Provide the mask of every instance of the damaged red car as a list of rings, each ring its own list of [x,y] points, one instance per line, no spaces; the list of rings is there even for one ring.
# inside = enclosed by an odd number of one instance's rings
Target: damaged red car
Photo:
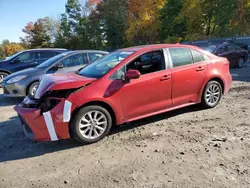
[[[232,81],[232,77],[229,71],[229,63],[226,58],[218,57],[197,47],[177,44],[173,45],[167,44],[153,45],[133,47],[119,50],[114,52],[74,73],[49,75],[43,78],[34,97],[26,97],[23,102],[14,108],[20,117],[24,132],[30,138],[37,141],[53,141],[61,139],[67,139],[72,137],[84,144],[98,141],[107,135],[113,125],[117,125],[187,106],[200,103],[207,108],[213,108],[220,102],[222,95],[228,92],[231,86]]]

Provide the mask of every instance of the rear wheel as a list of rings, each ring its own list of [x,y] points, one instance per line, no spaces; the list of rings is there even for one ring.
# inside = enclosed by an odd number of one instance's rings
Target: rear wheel
[[[237,64],[238,69],[239,68],[242,68],[245,62],[243,58],[240,58]]]
[[[39,85],[39,82],[35,82],[31,84],[28,89],[27,94],[28,95],[32,96],[33,97],[34,97]]]
[[[0,86],[2,83],[4,78],[8,76],[8,74],[4,72],[0,72]]]
[[[74,138],[78,141],[84,144],[90,144],[98,141],[105,137],[109,132],[112,126],[112,118],[109,112],[104,108],[100,106],[92,105],[94,106],[87,106],[79,110],[73,119],[72,123],[71,124],[71,128],[73,135]]]
[[[222,95],[222,88],[219,82],[215,81],[209,81],[206,86],[203,92],[202,99],[202,103],[204,107],[208,108],[212,108],[218,105],[221,99]]]

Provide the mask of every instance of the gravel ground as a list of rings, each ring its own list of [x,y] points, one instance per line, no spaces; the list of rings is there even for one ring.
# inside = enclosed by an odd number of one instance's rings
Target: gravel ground
[[[231,70],[234,80],[232,89],[215,109],[203,110],[198,106],[194,106],[177,110],[141,120],[114,129],[110,136],[97,143],[85,146],[81,146],[73,140],[43,143],[39,142],[33,142],[27,139],[22,132],[19,121],[12,107],[22,99],[6,99],[0,93],[0,188],[15,187],[21,188],[34,187],[110,187],[181,187],[185,188],[190,187],[250,187],[250,63],[243,68]]]

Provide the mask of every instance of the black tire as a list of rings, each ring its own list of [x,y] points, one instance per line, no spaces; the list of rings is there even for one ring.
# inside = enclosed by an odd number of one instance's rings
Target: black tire
[[[34,96],[35,94],[33,88],[37,86],[38,88],[39,82],[34,82],[28,87],[27,91],[27,95]]]
[[[109,134],[110,130],[112,126],[112,118],[109,112],[104,108],[100,106],[94,105],[90,105],[92,106],[86,106],[79,110],[73,118],[70,127],[74,138],[78,141],[83,144],[89,144],[97,142],[102,139]],[[102,113],[105,117],[107,121],[107,123],[106,127],[104,131],[99,137],[90,139],[83,136],[80,131],[80,124],[81,120],[88,112],[92,112],[95,113],[92,111],[98,111]]]
[[[222,87],[220,83],[216,81],[209,81],[206,85],[203,91],[201,102],[203,106],[203,107],[208,108],[212,108],[216,107],[219,103],[221,99],[223,94]],[[218,99],[214,97],[215,100],[217,100],[213,103],[211,103],[207,100],[209,100],[209,94],[212,87],[213,89],[213,85],[216,89],[217,88],[216,92],[213,93],[219,93],[220,94],[215,96],[219,98]],[[218,92],[217,91],[218,89]]]
[[[3,80],[3,78],[7,77],[9,74],[5,72],[0,72],[0,87]]]
[[[242,68],[245,63],[245,62],[244,58],[240,58],[237,63],[237,67],[240,68]]]

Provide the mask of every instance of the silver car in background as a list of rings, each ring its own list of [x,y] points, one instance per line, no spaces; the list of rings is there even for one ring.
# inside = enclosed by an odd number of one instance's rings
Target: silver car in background
[[[23,70],[12,74],[8,76],[3,80],[2,85],[4,93],[4,96],[11,97],[23,97],[29,95],[34,96],[39,84],[39,80],[46,74],[61,73],[73,72],[76,71],[90,63],[91,63],[104,56],[109,53],[104,51],[90,50],[82,50],[80,51],[71,51],[60,54],[44,62],[36,67]]]

